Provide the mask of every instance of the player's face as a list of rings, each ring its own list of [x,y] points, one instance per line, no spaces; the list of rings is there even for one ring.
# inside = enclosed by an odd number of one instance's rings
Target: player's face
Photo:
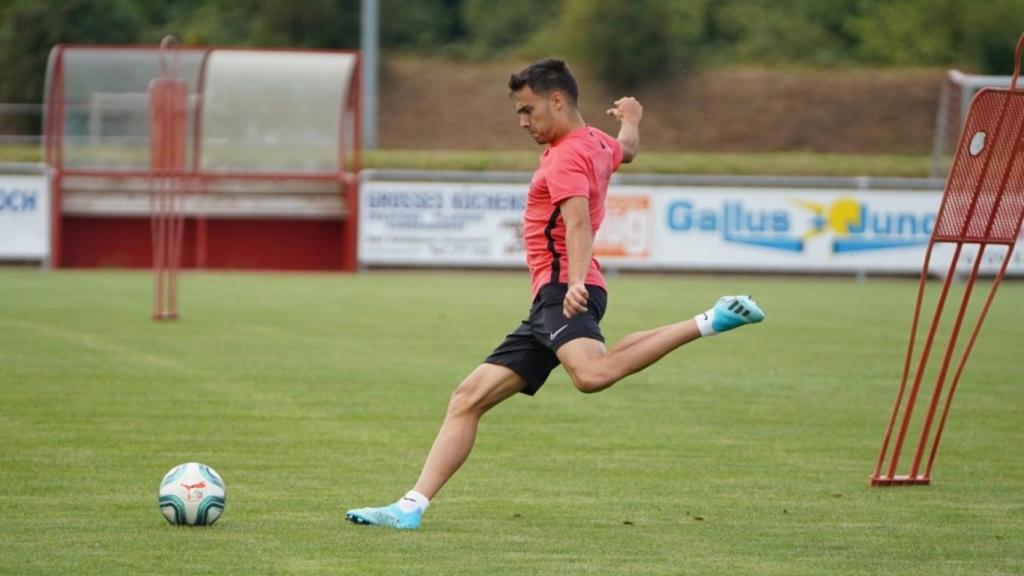
[[[547,144],[555,140],[555,124],[549,98],[535,93],[527,86],[513,93],[516,113],[518,115],[520,127],[528,131],[535,141],[539,144]]]

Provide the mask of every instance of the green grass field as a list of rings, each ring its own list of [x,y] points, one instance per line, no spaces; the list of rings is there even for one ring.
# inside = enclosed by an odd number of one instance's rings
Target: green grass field
[[[560,369],[535,398],[515,397],[485,417],[473,457],[432,504],[421,531],[410,533],[354,526],[342,520],[349,507],[388,503],[410,487],[439,424],[451,389],[520,319],[528,307],[526,273],[370,273],[355,275],[186,274],[182,279],[182,320],[162,325],[150,320],[151,278],[146,273],[0,270],[0,487],[0,574],[194,574],[642,574],[759,575],[882,574],[961,575],[1020,574],[1024,567],[1024,420],[1024,372],[1018,355],[1024,335],[1024,282],[1004,284],[966,372],[929,488],[873,489],[867,486],[899,378],[916,285],[910,280],[652,276],[614,276],[604,330],[609,339],[702,311],[721,293],[751,290],[769,315],[765,324],[691,345],[601,394],[582,396]],[[157,483],[170,467],[192,459],[212,465],[228,483],[227,511],[215,527],[196,529],[170,527],[157,509]]]

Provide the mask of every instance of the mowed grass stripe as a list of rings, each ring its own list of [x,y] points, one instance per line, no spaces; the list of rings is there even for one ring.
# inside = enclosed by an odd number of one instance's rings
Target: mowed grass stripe
[[[182,321],[166,324],[150,321],[151,277],[146,273],[0,270],[7,301],[0,312],[0,479],[7,534],[0,542],[0,573],[9,574],[282,574],[878,574],[1014,574],[1024,556],[1024,465],[1020,460],[1024,373],[1016,359],[1024,331],[1024,284],[1003,285],[964,376],[938,458],[933,487],[898,490],[869,489],[867,485],[898,383],[916,288],[914,280],[659,276],[615,276],[604,328],[609,340],[702,311],[721,294],[751,291],[769,316],[763,325],[693,344],[602,394],[581,396],[559,369],[536,398],[514,397],[485,417],[473,456],[431,506],[422,531],[412,534],[360,528],[342,521],[346,508],[388,503],[411,486],[439,424],[451,389],[517,324],[529,306],[526,274],[384,273],[338,275],[184,274],[181,287]],[[202,461],[221,473],[232,496],[223,516],[212,529],[192,530],[169,527],[160,514],[155,491],[165,471],[185,461]]]

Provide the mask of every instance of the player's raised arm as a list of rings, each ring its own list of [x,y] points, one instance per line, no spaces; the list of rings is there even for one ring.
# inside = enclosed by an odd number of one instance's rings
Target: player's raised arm
[[[617,139],[623,147],[623,163],[629,163],[635,158],[639,151],[639,123],[643,115],[643,107],[634,97],[624,97],[614,102],[615,107],[608,109],[606,113],[615,117],[621,124]]]

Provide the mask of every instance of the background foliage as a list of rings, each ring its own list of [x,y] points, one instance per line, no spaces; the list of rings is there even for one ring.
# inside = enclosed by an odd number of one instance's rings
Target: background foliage
[[[802,66],[866,65],[877,66],[955,66],[970,71],[1005,74],[1012,69],[1012,48],[1024,25],[1024,0],[815,0],[535,0],[496,3],[485,0],[382,0],[381,39],[388,53],[438,54],[460,58],[533,57],[550,54],[584,55],[596,75],[611,85],[634,86],[668,75],[685,73],[696,65],[759,64]],[[59,42],[152,43],[171,31],[188,44],[202,44],[355,48],[359,42],[359,0],[147,0],[4,0],[0,10],[0,101],[33,102],[41,100],[46,57],[52,47]]]

